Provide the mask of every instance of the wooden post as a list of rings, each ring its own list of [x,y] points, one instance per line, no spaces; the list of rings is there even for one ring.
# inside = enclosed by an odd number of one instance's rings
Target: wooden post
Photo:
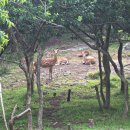
[[[67,102],[69,102],[71,97],[70,98],[71,93],[71,89],[68,90]]]
[[[0,98],[2,110],[3,114],[4,122],[6,130],[8,130],[7,121],[6,120],[5,111],[3,103],[2,92],[2,86],[0,82]]]
[[[70,123],[69,125],[68,123],[68,130],[72,130],[71,127]]]
[[[53,97],[56,97],[56,92],[54,92],[53,95]]]

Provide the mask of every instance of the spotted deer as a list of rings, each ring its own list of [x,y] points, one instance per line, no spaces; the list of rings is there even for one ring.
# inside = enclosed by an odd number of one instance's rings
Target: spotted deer
[[[49,79],[52,80],[52,74],[53,66],[56,64],[57,60],[57,54],[59,50],[57,49],[55,50],[53,50],[53,57],[48,58],[44,58],[44,60],[42,57],[41,63],[41,67],[44,68],[49,68]],[[33,62],[33,71],[36,75],[36,71],[37,61],[35,62]]]
[[[86,65],[89,65],[97,63],[96,62],[96,61],[95,57],[91,56],[87,56],[86,58],[85,54],[83,54],[83,58],[82,63]]]
[[[58,57],[57,61],[57,65],[68,65],[69,63],[68,59],[65,57]]]
[[[78,54],[76,55],[79,57],[83,57],[83,55],[88,56],[89,55],[89,51],[85,50],[86,51],[82,51]]]

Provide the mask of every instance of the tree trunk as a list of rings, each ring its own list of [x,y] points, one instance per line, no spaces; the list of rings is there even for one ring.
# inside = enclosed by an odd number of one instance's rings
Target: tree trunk
[[[129,98],[128,94],[129,96],[128,91],[128,83],[126,79],[124,82],[124,95],[125,93],[124,98],[125,98],[124,103],[125,103],[124,106],[124,112],[123,117],[126,118],[128,117],[128,98]]]
[[[33,95],[34,91],[34,72],[31,77],[31,95]]]
[[[32,88],[30,79],[28,76],[27,81],[27,93],[26,106],[27,110],[29,108],[31,108],[31,95],[32,97],[31,86]],[[32,113],[31,112],[27,114],[28,116],[28,130],[32,130]]]
[[[37,74],[36,72],[37,76],[37,86],[39,98],[39,108],[37,120],[37,130],[43,130],[43,92],[41,88],[40,77],[40,67],[41,61],[43,54],[41,49],[37,50],[39,51],[38,54],[39,52],[37,60]]]
[[[105,73],[105,77],[106,91],[106,97],[105,108],[108,109],[110,108],[110,71],[111,73],[109,60],[107,56],[108,55],[103,54],[103,64]],[[109,44],[111,29],[111,25],[109,25],[107,26],[106,35],[106,39],[104,43],[102,43],[103,47],[103,50],[107,52],[108,52]]]
[[[32,78],[34,78],[32,70],[33,57],[29,56],[31,57],[27,56],[29,57],[24,57],[26,58],[27,72],[27,97],[26,106],[27,108],[31,108],[31,100],[33,92],[32,91],[33,86],[32,85],[34,79]],[[32,130],[32,113],[30,113],[32,112],[28,113],[28,130]]]
[[[125,76],[124,75],[124,69],[122,61],[122,54],[123,44],[119,38],[119,42],[118,55],[118,60],[120,67],[120,71],[121,75]],[[123,81],[121,79],[121,88],[120,90],[123,94],[124,92],[125,85]]]
[[[33,94],[34,90],[34,74],[32,68],[33,70],[33,56],[30,55],[32,54],[28,55],[25,55],[25,57],[27,69],[26,68],[27,73],[28,77],[27,75],[28,79],[27,77],[29,85],[31,85],[31,96]]]
[[[118,75],[122,82],[124,82],[125,85],[123,86],[125,87],[124,90],[124,112],[123,117],[126,117],[124,118],[128,117],[128,111],[129,109],[128,106],[129,108],[128,104],[129,100],[127,99],[129,99],[128,88],[128,82],[123,74],[122,76],[120,72],[121,71],[119,71],[117,66],[113,60],[112,59],[109,53],[101,49],[99,49],[103,54],[107,56],[112,65],[113,66],[116,73]]]
[[[26,77],[27,83],[27,93],[26,106],[27,110],[29,107],[31,110],[31,104],[32,90],[32,83],[34,82],[32,82],[34,79],[33,80],[34,76],[33,78],[32,65],[32,57],[30,58],[29,56],[25,56],[25,60],[24,63],[21,64],[20,67],[24,72]],[[32,130],[32,113],[30,112],[26,115],[28,115],[28,130]]]
[[[101,102],[99,93],[98,88],[99,87],[95,86],[96,94],[99,106],[99,110],[102,111],[103,110],[102,107],[102,103]]]
[[[103,54],[103,63],[105,74],[105,78],[106,92],[106,97],[105,108],[108,109],[110,108],[110,66],[109,61],[107,56]]]
[[[101,98],[103,102],[103,106],[105,106],[105,97],[103,91],[103,84],[102,71],[101,59],[101,55],[100,51],[98,51],[98,55],[99,65],[100,79],[100,90]]]

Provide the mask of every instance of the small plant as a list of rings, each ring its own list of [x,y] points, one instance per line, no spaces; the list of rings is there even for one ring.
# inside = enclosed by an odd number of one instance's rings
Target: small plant
[[[89,72],[87,75],[88,78],[93,79],[99,79],[100,75],[100,72]],[[103,73],[103,78],[104,76],[104,71]]]

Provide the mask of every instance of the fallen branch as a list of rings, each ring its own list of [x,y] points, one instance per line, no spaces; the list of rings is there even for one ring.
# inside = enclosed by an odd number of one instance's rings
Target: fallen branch
[[[30,111],[31,113],[31,109],[29,108],[24,111],[21,113],[15,116],[14,117],[17,107],[17,106],[16,104],[13,110],[11,115],[11,119],[9,121],[9,126],[10,130],[14,130],[15,119],[16,120],[17,120],[21,118],[25,115],[27,115]]]

